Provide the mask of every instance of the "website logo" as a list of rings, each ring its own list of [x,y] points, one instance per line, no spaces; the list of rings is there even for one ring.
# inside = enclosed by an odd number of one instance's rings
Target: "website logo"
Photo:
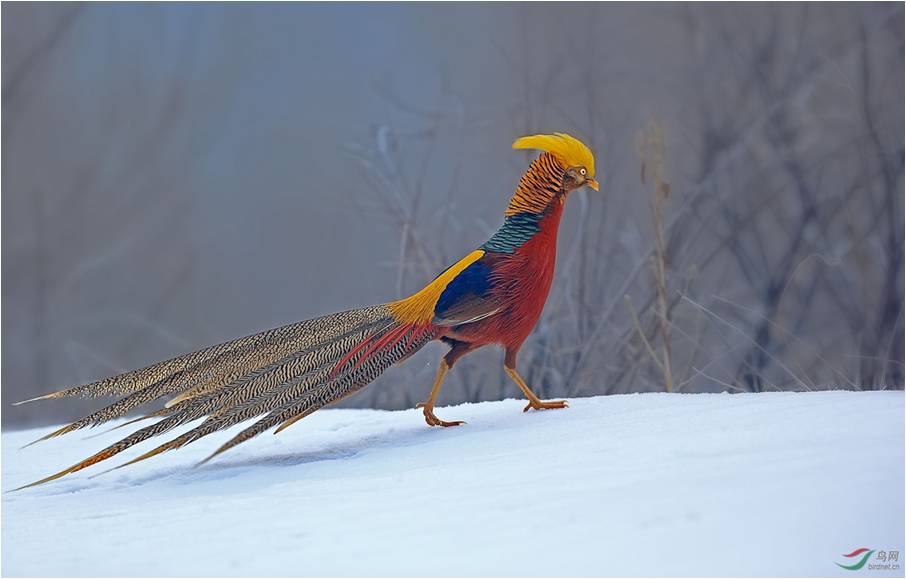
[[[896,571],[900,569],[899,560],[900,551],[894,550],[888,551],[882,550],[876,551],[876,550],[863,547],[854,550],[850,553],[841,555],[848,560],[844,562],[835,562],[836,565],[844,569],[852,571],[859,571],[867,566],[867,570],[874,571]]]
[[[862,569],[874,551],[864,547],[855,550],[848,554],[842,556],[851,559],[850,564],[835,563],[841,568],[853,571]]]

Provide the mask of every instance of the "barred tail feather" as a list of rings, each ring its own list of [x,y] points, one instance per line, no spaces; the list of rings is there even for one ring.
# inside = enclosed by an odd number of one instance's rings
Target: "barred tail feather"
[[[34,482],[15,489],[16,491],[46,483],[64,476],[81,470],[111,457],[149,438],[166,432],[180,425],[178,418],[172,416],[150,426],[141,429],[121,440],[111,445],[88,458],[64,470]]]
[[[395,325],[377,334],[372,334],[352,350],[354,357],[351,365],[346,365],[337,375],[337,366],[331,366],[339,357],[338,366],[349,360],[348,355],[340,357],[349,347],[348,342],[344,348],[335,349],[326,361],[312,370],[259,395],[245,403],[234,405],[226,412],[211,415],[204,423],[176,438],[122,465],[127,466],[147,459],[164,452],[185,446],[203,437],[265,413],[275,408],[292,414],[287,418],[276,422],[265,420],[255,424],[257,434],[265,423],[271,426],[284,422],[279,431],[324,406],[351,395],[372,381],[391,365],[415,352],[436,336],[433,330],[405,325]],[[221,448],[205,461],[241,442],[234,440],[232,445]],[[242,442],[255,435],[246,430]],[[369,345],[368,350],[362,351],[361,344]]]
[[[158,422],[141,429],[85,460],[61,472],[21,488],[38,485],[83,469],[109,458],[145,440],[197,419],[207,417],[200,425],[121,466],[132,464],[172,449],[179,448],[210,434],[258,416],[267,415],[222,446],[212,457],[274,426],[282,425],[281,429],[322,407],[350,395],[368,384],[391,365],[408,357],[438,335],[439,329],[429,324],[400,323],[388,306],[379,305],[317,318],[230,342],[169,361],[175,372],[161,378],[160,370],[143,369],[143,380],[153,374],[156,379],[138,388],[139,379],[136,373],[127,386],[116,386],[117,391],[129,392],[124,398],[44,437],[49,438],[120,416],[137,406],[169,394],[178,394],[164,408],[129,422],[160,417]]]
[[[353,364],[353,368],[314,389],[304,398],[292,401],[275,410],[237,435],[204,460],[205,462],[271,428],[279,425],[278,432],[300,419],[327,405],[340,400],[356,392],[371,382],[392,365],[411,355],[437,336],[436,327],[410,327],[408,332],[403,334],[402,338],[386,346],[373,356],[349,359],[346,364]]]
[[[130,376],[122,386],[106,386],[108,393],[113,391],[130,392],[125,397],[101,409],[39,439],[30,444],[53,438],[81,428],[92,427],[122,416],[140,406],[165,396],[195,388],[195,394],[185,397],[189,399],[217,389],[238,379],[257,369],[268,365],[293,352],[318,346],[321,342],[335,338],[351,326],[373,324],[386,318],[386,310],[382,305],[369,308],[343,312],[278,328],[208,348],[122,376]],[[151,377],[149,370],[157,369],[152,376],[159,377],[165,364],[177,370],[140,388],[136,388],[138,372]],[[68,397],[78,388],[89,388],[93,385],[62,391]],[[115,377],[94,383],[105,384],[120,377]]]
[[[13,403],[19,405],[42,400],[71,397],[93,398],[129,394],[173,375],[180,371],[209,360],[223,353],[259,339],[269,332],[264,332],[224,343],[157,363],[141,369],[126,372],[91,383],[73,387]]]
[[[249,357],[229,356],[238,352],[266,354],[269,350],[260,346],[278,347],[291,344],[295,338],[303,342],[317,336],[319,331],[324,331],[335,320],[341,321],[357,314],[367,315],[384,306],[373,307],[347,311],[268,330],[206,348],[154,364],[144,368],[127,372],[91,383],[73,387],[14,403],[18,405],[43,400],[67,397],[91,398],[129,394],[175,376],[181,372],[218,366],[218,362],[232,358],[239,361],[247,360]]]

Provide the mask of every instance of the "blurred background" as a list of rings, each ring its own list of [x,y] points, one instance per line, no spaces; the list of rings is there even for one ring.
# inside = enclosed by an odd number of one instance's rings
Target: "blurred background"
[[[98,402],[73,401],[11,407],[16,400],[99,378],[242,335],[318,315],[399,298],[480,244],[499,226],[508,197],[534,154],[509,149],[516,136],[564,130],[586,141],[597,154],[603,192],[573,194],[561,229],[557,276],[543,318],[519,357],[524,376],[545,398],[650,391],[696,392],[903,388],[904,136],[904,8],[902,3],[755,4],[130,4],[6,3],[2,5],[2,426],[6,428],[76,419]],[[398,410],[425,398],[444,346],[435,343],[344,404]],[[515,397],[519,391],[502,375],[500,352],[487,347],[457,364],[440,397],[441,404]]]

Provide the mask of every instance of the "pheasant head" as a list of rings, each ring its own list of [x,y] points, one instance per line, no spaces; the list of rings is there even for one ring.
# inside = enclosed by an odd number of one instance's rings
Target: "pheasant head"
[[[564,170],[566,181],[565,185],[571,190],[586,185],[595,190],[599,190],[599,185],[595,178],[595,161],[593,153],[586,145],[577,139],[565,133],[556,133],[549,135],[540,134],[522,137],[513,142],[513,149],[535,149],[547,152],[557,160]]]
[[[523,213],[543,213],[552,201],[558,199],[562,202],[571,191],[586,185],[597,191],[600,185],[595,178],[595,159],[590,149],[577,139],[562,132],[548,135],[543,134],[521,137],[513,143],[513,149],[535,149],[545,152],[534,161],[521,180],[506,212],[507,216]]]

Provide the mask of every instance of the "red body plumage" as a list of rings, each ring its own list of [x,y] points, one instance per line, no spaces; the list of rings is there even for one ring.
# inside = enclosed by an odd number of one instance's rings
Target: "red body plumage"
[[[494,285],[488,292],[491,299],[504,305],[498,313],[480,321],[448,330],[443,336],[470,343],[473,349],[486,345],[496,344],[505,348],[514,365],[516,354],[539,320],[551,287],[555,268],[558,231],[563,209],[563,203],[554,202],[539,223],[539,231],[512,253],[504,253],[486,257],[490,263]]]

